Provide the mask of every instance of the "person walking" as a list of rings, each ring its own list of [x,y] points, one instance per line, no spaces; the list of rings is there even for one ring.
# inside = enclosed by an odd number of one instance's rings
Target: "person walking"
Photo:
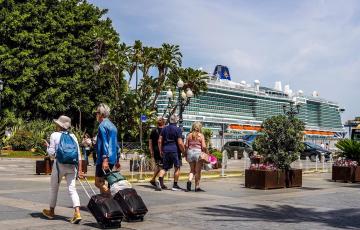
[[[56,131],[50,135],[50,144],[45,139],[45,143],[47,147],[47,152],[51,157],[55,157],[50,182],[51,187],[50,192],[50,209],[45,209],[42,211],[43,215],[49,219],[53,219],[55,215],[55,209],[57,201],[57,197],[60,184],[63,177],[65,177],[67,183],[68,191],[70,195],[72,201],[72,205],[74,209],[74,213],[73,218],[69,221],[74,224],[78,223],[82,220],[80,213],[80,200],[75,186],[77,177],[83,178],[80,149],[77,139],[75,135],[69,132],[69,128],[71,127],[71,119],[66,116],[60,116],[58,119],[54,120],[56,127]],[[62,148],[70,149],[75,151],[74,156],[78,158],[78,165],[61,163],[57,162],[62,160],[61,153],[63,155]],[[69,141],[71,142],[67,142],[65,148],[63,144],[65,138],[67,137],[63,135],[70,135]]]
[[[120,168],[119,157],[119,147],[117,137],[117,129],[113,123],[109,119],[110,113],[110,109],[108,105],[102,103],[97,107],[96,114],[96,118],[99,123],[98,132],[96,142],[96,153],[97,157],[95,173],[95,186],[100,189],[100,193],[104,194],[109,193],[109,189],[107,185],[105,185],[105,171],[112,170],[115,165],[116,170]]]
[[[185,147],[186,147],[185,156],[190,166],[190,171],[188,179],[186,191],[191,191],[191,186],[192,182],[191,182],[195,174],[195,192],[204,192],[204,190],[200,188],[201,171],[203,166],[203,161],[201,158],[201,153],[203,152],[207,153],[207,150],[204,136],[202,133],[202,126],[200,122],[194,122],[191,129],[191,132],[188,134]]]
[[[88,133],[85,133],[82,140],[81,144],[82,150],[84,156],[85,162],[86,160],[87,165],[89,165],[88,158],[89,153],[90,155],[90,150],[92,145],[92,141]]]
[[[176,191],[181,189],[178,184],[178,180],[180,175],[180,162],[178,154],[178,147],[182,153],[185,151],[184,143],[183,142],[181,129],[176,126],[178,119],[176,115],[172,115],[170,118],[170,124],[162,129],[158,142],[160,154],[163,158],[163,169],[161,169],[159,175],[159,179],[160,185],[162,189],[168,189],[164,184],[163,178],[166,172],[174,166],[175,169],[174,174],[174,180],[172,190]]]
[[[163,166],[163,161],[161,155],[160,157],[160,152],[158,147],[158,143],[159,137],[161,132],[164,127],[165,121],[163,117],[158,117],[157,122],[157,127],[152,130],[150,135],[149,142],[149,147],[151,158],[154,163],[154,172],[153,176],[149,182],[159,190],[159,186],[156,182],[156,178],[158,175]]]

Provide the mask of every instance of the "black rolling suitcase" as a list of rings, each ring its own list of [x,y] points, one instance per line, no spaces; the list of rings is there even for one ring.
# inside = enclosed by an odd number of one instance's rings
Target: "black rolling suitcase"
[[[89,193],[87,191],[82,183],[79,178],[80,183],[88,197],[90,198],[89,202],[87,206],[88,209],[92,214],[98,223],[102,228],[106,228],[121,227],[121,222],[124,216],[121,208],[117,201],[116,201],[109,195],[100,194],[96,194],[95,192],[85,177],[86,182],[92,191],[94,195],[90,197]]]
[[[114,197],[114,198],[119,204],[122,210],[124,215],[124,219],[127,221],[143,221],[145,215],[148,211],[148,210],[142,199],[137,193],[135,189],[131,188],[126,188],[128,189],[121,190],[116,193]]]

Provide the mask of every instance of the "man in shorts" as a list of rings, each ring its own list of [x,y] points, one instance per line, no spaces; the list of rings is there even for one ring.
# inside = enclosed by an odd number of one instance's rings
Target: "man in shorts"
[[[163,158],[163,169],[161,169],[159,175],[159,179],[160,185],[162,189],[168,188],[164,185],[163,178],[166,172],[174,166],[175,169],[174,174],[174,181],[172,189],[174,191],[182,189],[178,185],[178,181],[180,174],[180,160],[178,154],[178,147],[183,154],[185,150],[184,144],[182,138],[182,134],[181,129],[177,127],[177,123],[178,119],[176,115],[172,115],[170,118],[170,123],[168,126],[164,127],[160,135],[158,143],[159,147],[160,154]]]
[[[159,117],[157,120],[157,127],[152,130],[150,135],[149,142],[149,148],[151,156],[152,161],[155,163],[154,172],[152,179],[151,178],[150,183],[158,189],[160,188],[159,184],[155,181],[163,165],[162,158],[160,155],[160,152],[158,146],[158,140],[161,132],[164,127],[165,121],[163,117]]]

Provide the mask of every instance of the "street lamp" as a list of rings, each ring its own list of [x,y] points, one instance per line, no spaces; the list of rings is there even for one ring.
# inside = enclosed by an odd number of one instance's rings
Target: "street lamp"
[[[283,105],[283,110],[284,114],[291,118],[295,116],[300,113],[300,104],[296,104],[294,107],[294,102],[292,101],[291,100],[290,105],[288,109],[288,105]]]
[[[177,84],[178,93],[177,96],[177,103],[176,103],[173,108],[173,94],[171,90],[169,89],[166,94],[166,96],[168,100],[168,104],[167,108],[164,112],[163,116],[165,116],[167,110],[169,110],[169,112],[167,121],[168,123],[170,117],[176,110],[179,106],[179,114],[178,112],[179,118],[179,127],[182,128],[183,126],[183,116],[182,116],[186,106],[190,104],[190,100],[194,95],[191,89],[187,87],[186,92],[185,92],[183,88],[185,84],[180,78]]]

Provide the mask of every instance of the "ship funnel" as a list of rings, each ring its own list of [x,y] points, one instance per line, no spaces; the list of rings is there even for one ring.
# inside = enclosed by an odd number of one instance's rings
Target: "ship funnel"
[[[275,90],[282,91],[282,86],[281,81],[276,81],[275,84],[275,88],[274,86]]]
[[[290,86],[289,85],[285,85],[284,88],[284,92],[285,94],[289,94],[290,88]]]
[[[320,94],[316,91],[313,91],[312,96],[314,97],[318,97],[319,95]]]
[[[299,96],[303,96],[303,91],[301,90],[299,90],[298,93]]]
[[[240,82],[242,85],[246,86],[246,80],[245,82],[244,80]]]
[[[256,91],[259,91],[260,89],[260,81],[259,80],[255,80],[254,83],[254,87]]]

